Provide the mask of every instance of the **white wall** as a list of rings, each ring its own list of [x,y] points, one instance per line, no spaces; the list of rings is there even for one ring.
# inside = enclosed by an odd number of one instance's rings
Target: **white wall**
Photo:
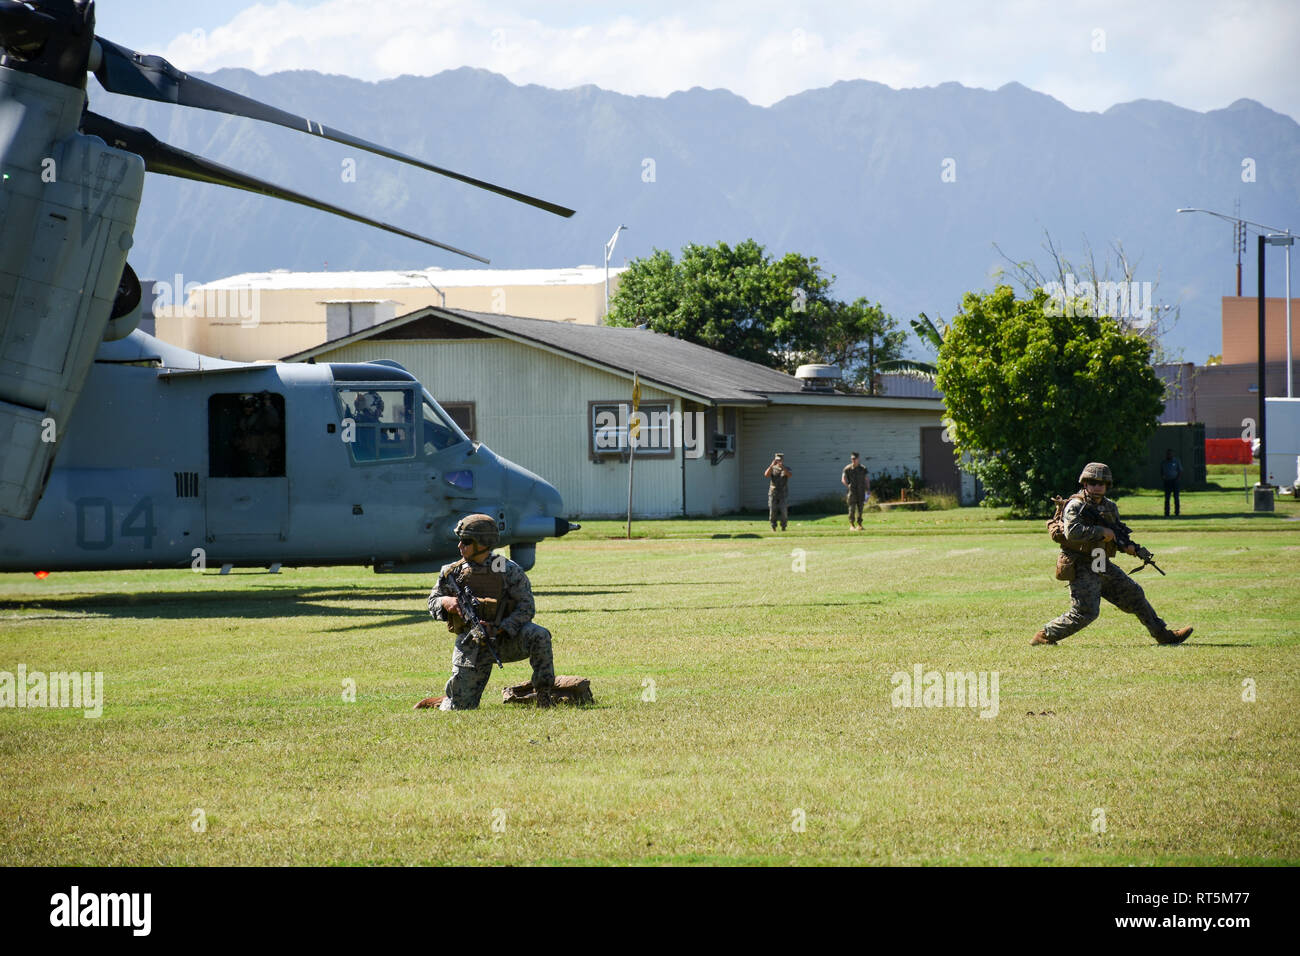
[[[792,472],[789,485],[790,503],[796,504],[830,494],[843,495],[845,490],[840,481],[843,467],[848,464],[851,451],[858,451],[869,473],[876,474],[887,469],[894,473],[904,467],[920,472],[920,427],[939,424],[940,410],[910,410],[873,407],[822,407],[807,405],[778,405],[743,411],[739,443],[741,500],[745,508],[766,509],[769,481],[762,475],[776,452],[783,452]]]

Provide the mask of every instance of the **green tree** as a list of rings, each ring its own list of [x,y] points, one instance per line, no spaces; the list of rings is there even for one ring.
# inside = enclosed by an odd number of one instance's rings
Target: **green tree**
[[[650,257],[633,261],[612,298],[608,324],[625,326],[640,325],[790,373],[801,363],[822,362],[840,365],[848,382],[870,387],[876,365],[899,355],[904,335],[895,331],[893,319],[863,298],[847,304],[828,297],[834,278],[823,273],[816,258],[792,253],[773,259],[752,239],[731,247],[721,241],[714,246],[686,245],[677,261],[665,250],[655,250]]]
[[[1045,228],[1043,248],[1051,262],[1045,269],[1032,260],[1016,260],[1009,256],[994,242],[994,247],[1010,267],[1010,276],[1019,282],[1028,294],[1039,288],[1065,290],[1083,282],[1098,295],[1090,306],[1102,314],[1114,305],[1118,314],[1112,316],[1125,332],[1136,332],[1145,338],[1151,346],[1154,364],[1162,364],[1178,360],[1164,349],[1163,340],[1174,328],[1180,319],[1180,305],[1150,300],[1158,291],[1159,281],[1138,284],[1140,261],[1133,261],[1118,239],[1099,257],[1086,236],[1082,237],[1083,258],[1076,262],[1067,257]],[[1140,288],[1148,292],[1145,303],[1131,303],[1128,311],[1119,307],[1120,303],[1100,294],[1100,289],[1119,283],[1135,291]],[[1008,271],[1000,270],[999,278]]]
[[[925,380],[933,383],[937,374],[937,368],[934,364],[912,359],[892,358],[881,364],[880,370],[884,372],[900,373]],[[911,320],[910,325],[923,344],[937,353],[942,346],[946,327],[936,326],[923,311],[917,320]]]
[[[815,346],[812,350],[814,360],[839,366],[845,383],[851,387],[876,395],[875,377],[882,364],[898,360],[907,334],[897,329],[895,320],[883,311],[879,303],[872,305],[864,298],[859,298],[850,303],[833,301],[824,309],[818,309],[811,317],[813,326],[809,332]]]
[[[988,504],[1011,507],[1014,514],[1047,514],[1051,495],[1073,490],[1084,463],[1095,460],[1109,463],[1121,483],[1132,476],[1162,407],[1163,386],[1150,365],[1151,347],[1144,335],[1124,330],[1117,321],[1070,309],[1052,309],[1046,292],[1037,289],[1028,299],[1017,299],[1011,287],[1000,286],[988,294],[967,293],[943,340],[938,359],[937,386],[943,391],[957,452],[970,454],[968,467],[985,484]]]
[[[827,305],[826,292],[834,278],[823,274],[815,259],[790,253],[775,261],[754,240],[746,240],[733,248],[722,242],[712,247],[690,244],[683,248],[679,262],[667,251],[656,249],[650,257],[633,261],[612,299],[608,323],[612,325],[645,325],[657,332],[672,335],[745,359],[771,366],[778,352],[798,350],[806,344],[807,314],[819,314]]]

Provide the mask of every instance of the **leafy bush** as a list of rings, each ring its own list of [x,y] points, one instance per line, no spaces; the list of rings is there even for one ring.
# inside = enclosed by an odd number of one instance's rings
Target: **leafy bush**
[[[916,493],[924,487],[924,482],[919,473],[912,471],[905,466],[897,476],[885,471],[871,477],[872,496],[879,501],[896,501],[901,499],[903,489],[907,489],[909,498],[917,497]]]

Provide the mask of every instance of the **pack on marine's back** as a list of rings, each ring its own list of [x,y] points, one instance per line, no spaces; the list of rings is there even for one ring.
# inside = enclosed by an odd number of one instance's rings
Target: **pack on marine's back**
[[[1069,502],[1078,495],[1065,498],[1054,496],[1052,500],[1055,505],[1054,514],[1046,521],[1046,529],[1053,542],[1059,545],[1065,545],[1067,541],[1064,516],[1065,510]]]

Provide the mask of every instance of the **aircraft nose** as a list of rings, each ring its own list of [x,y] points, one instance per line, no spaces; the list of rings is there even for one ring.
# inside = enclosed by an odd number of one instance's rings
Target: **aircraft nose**
[[[532,499],[531,503],[538,512],[544,515],[558,517],[562,514],[563,508],[562,497],[556,488],[548,482],[539,479],[533,483],[530,493]]]
[[[563,517],[564,509],[562,496],[553,485],[527,470],[511,465],[507,477],[508,501],[519,502],[518,509],[519,518],[511,536],[517,540],[536,540],[547,537],[558,537],[579,526],[568,521]]]

